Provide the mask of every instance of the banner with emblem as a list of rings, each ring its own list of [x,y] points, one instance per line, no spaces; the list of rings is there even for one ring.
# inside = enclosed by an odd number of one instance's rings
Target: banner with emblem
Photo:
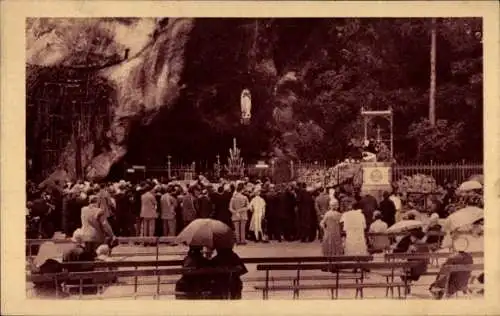
[[[363,166],[363,185],[374,186],[380,185],[382,186],[391,185],[390,172],[390,166]]]

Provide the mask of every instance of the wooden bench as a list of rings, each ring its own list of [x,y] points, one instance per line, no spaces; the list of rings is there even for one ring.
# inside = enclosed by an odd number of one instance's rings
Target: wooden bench
[[[406,282],[364,283],[365,275],[365,270],[380,269],[408,269],[416,264],[412,262],[393,262],[389,263],[379,262],[332,262],[327,263],[313,264],[285,264],[263,265],[258,265],[257,270],[262,271],[266,271],[266,280],[264,285],[254,287],[258,290],[262,290],[263,294],[263,299],[268,299],[268,295],[269,291],[283,291],[292,290],[294,299],[299,297],[300,290],[307,290],[326,289],[330,290],[332,299],[338,298],[338,289],[356,289],[356,299],[358,295],[363,299],[363,288],[398,288],[399,297],[401,298],[400,287],[408,287]],[[308,270],[323,270],[325,269],[333,271],[335,275],[332,279],[336,282],[329,284],[300,284],[300,272]],[[297,271],[297,276],[294,281],[293,285],[269,285],[269,271]],[[343,283],[339,283],[341,270],[352,270],[355,269],[360,269],[360,276],[355,278],[356,283],[347,284]]]
[[[178,267],[182,266],[184,260],[128,260],[126,261],[108,261],[104,262],[100,261],[72,262],[63,262],[62,264],[63,268],[69,270],[73,269],[86,268],[90,269],[93,268],[134,268],[136,269],[140,267]],[[242,258],[243,263],[248,264],[282,263],[312,263],[317,262],[317,263],[333,261],[338,262],[339,260],[344,261],[372,261],[374,256],[339,256],[330,258],[322,256],[315,256],[313,257],[256,257]]]
[[[387,262],[393,262],[411,260],[430,260],[434,259],[437,260],[442,259],[446,259],[455,254],[454,253],[434,252],[425,252],[423,253],[393,253],[384,255],[384,260]],[[401,277],[405,273],[401,272],[394,273],[394,271],[387,272],[381,271],[377,273],[387,278],[386,279],[388,283],[390,280],[394,280],[394,277]],[[435,270],[428,270],[421,275],[425,276],[437,276],[439,273],[439,269]],[[474,258],[484,258],[484,252],[470,252],[469,254]]]
[[[464,265],[447,265],[443,267],[443,271],[442,271],[446,276],[446,283],[444,291],[445,294],[448,298],[448,291],[450,278],[452,274],[452,273],[461,272],[469,272],[481,270],[484,270],[484,264],[466,264]],[[470,292],[470,289],[468,285],[467,288],[462,290],[464,290],[464,292]],[[470,280],[469,278],[469,282],[470,284]]]
[[[186,275],[192,276],[203,275],[213,275],[220,274],[227,275],[229,279],[233,273],[237,272],[237,269],[217,268],[194,269],[184,268],[170,268],[168,269],[127,270],[120,271],[118,270],[113,271],[83,272],[68,272],[48,274],[32,274],[26,276],[26,281],[32,283],[53,282],[56,286],[56,297],[59,297],[59,284],[66,283],[69,281],[79,281],[79,284],[64,285],[63,289],[66,290],[73,288],[78,288],[80,297],[82,297],[84,288],[92,286],[97,287],[101,290],[105,285],[109,284],[109,277],[135,277],[134,290],[135,295],[139,284],[137,280],[139,277],[156,276],[159,278],[161,276]],[[159,284],[157,282],[156,296],[161,294]],[[84,280],[91,280],[93,284],[84,284]]]

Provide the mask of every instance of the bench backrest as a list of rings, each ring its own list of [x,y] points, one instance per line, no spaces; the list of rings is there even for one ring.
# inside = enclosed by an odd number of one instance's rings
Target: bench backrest
[[[163,237],[117,237],[118,244],[124,244],[132,242],[146,243],[167,242],[174,242],[177,237],[170,237],[167,236]],[[27,239],[26,242],[27,245],[37,245],[42,244],[46,242],[52,242],[57,244],[72,243],[74,242],[70,239],[54,239]]]
[[[169,269],[159,269],[137,270],[94,271],[90,272],[77,272],[67,273],[69,272],[46,274],[33,274],[26,277],[27,282],[47,282],[56,280],[61,281],[89,279],[95,279],[115,277],[134,277],[149,276],[186,275],[194,276],[197,275],[211,275],[222,274],[227,275],[238,272],[237,268],[232,269],[224,268],[208,268],[200,269],[178,268],[171,268]]]
[[[463,265],[449,265],[443,266],[443,273],[463,272],[467,272],[480,270],[484,270],[484,264],[465,264]]]
[[[305,257],[262,257],[246,258],[242,258],[243,262],[248,264],[252,264],[279,263],[296,263],[337,262],[351,261],[364,262],[372,261],[374,256],[366,255],[360,256],[335,256],[329,257],[319,256],[311,257],[313,256]]]
[[[143,260],[138,260],[136,261],[119,261],[97,262],[66,262],[62,263],[63,267],[67,269],[77,268],[124,268],[147,267],[170,267],[181,266],[184,260],[151,260],[147,261]],[[336,256],[334,257],[264,257],[242,258],[242,260],[245,264],[266,263],[307,263],[320,262],[324,263],[331,262],[356,261],[361,262],[365,262],[373,260],[373,256]]]
[[[257,270],[262,271],[277,271],[281,270],[284,271],[307,270],[319,270],[327,268],[340,269],[384,269],[407,268],[413,267],[421,264],[417,262],[332,262],[330,263],[316,264],[312,263],[302,264],[261,264],[257,266]]]
[[[399,253],[385,254],[384,257],[386,260],[405,259],[419,259],[442,258],[448,258],[454,255],[454,253],[448,253],[431,252],[427,253]],[[473,258],[477,258],[484,257],[484,252],[471,252],[469,253]]]

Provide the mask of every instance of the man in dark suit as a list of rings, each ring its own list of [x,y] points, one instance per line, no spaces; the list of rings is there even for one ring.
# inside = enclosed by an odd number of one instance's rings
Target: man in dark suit
[[[203,189],[200,195],[197,199],[197,218],[210,218],[213,214],[213,205],[208,195],[208,193],[207,189]]]
[[[217,192],[213,194],[211,199],[214,206],[214,210],[212,218],[220,221],[224,223],[233,229],[234,229],[234,225],[231,219],[231,213],[229,210],[229,204],[231,197],[230,189],[229,186],[220,186],[217,190]]]
[[[268,235],[269,239],[277,240],[281,243],[283,232],[283,225],[285,217],[284,210],[280,202],[280,198],[278,192],[276,192],[275,186],[271,184],[268,191],[265,196],[266,206],[266,210],[265,214],[267,221],[267,227]]]
[[[313,218],[313,214],[315,217],[314,206],[314,200],[311,192],[306,189],[306,183],[301,183],[297,196],[298,218],[298,223],[299,237],[302,242],[312,241],[311,238],[311,231],[314,227]]]
[[[396,210],[394,203],[389,199],[390,195],[386,190],[383,194],[383,199],[380,204],[379,210],[381,211],[382,215],[382,220],[387,223],[388,227],[392,226],[395,222],[395,218]]]
[[[377,210],[378,206],[378,204],[376,198],[371,195],[367,194],[367,195],[362,196],[359,202],[359,206],[364,214],[367,227],[368,229],[373,221],[373,219],[375,210]]]

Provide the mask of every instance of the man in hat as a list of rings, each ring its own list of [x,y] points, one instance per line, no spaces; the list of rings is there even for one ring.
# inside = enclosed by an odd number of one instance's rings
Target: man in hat
[[[155,230],[155,223],[158,216],[158,207],[156,198],[154,192],[154,187],[148,184],[147,190],[141,197],[141,211],[140,216],[142,220],[141,231],[141,236],[145,237],[149,237],[154,236]]]
[[[184,227],[185,227],[194,220],[196,219],[197,215],[197,207],[196,196],[197,186],[195,185],[191,185],[188,189],[186,195],[182,197],[181,203],[182,209],[183,228]]]
[[[196,199],[197,205],[197,218],[210,218],[213,214],[213,205],[208,194],[208,190],[206,188],[202,188],[200,196]]]
[[[322,221],[323,217],[325,214],[330,208],[330,197],[323,187],[318,188],[319,194],[316,198],[315,201],[315,208],[318,224]],[[320,241],[322,240],[323,236],[323,231],[320,226],[319,230],[318,235]]]
[[[238,183],[236,190],[231,199],[229,205],[229,209],[232,214],[232,220],[234,224],[237,241],[238,244],[246,244],[246,223],[248,219],[249,201],[247,197],[242,193],[245,187],[245,183]]]
[[[163,234],[166,236],[176,236],[176,212],[175,212],[177,205],[177,199],[173,195],[174,187],[170,185],[166,188],[166,192],[162,195],[160,199],[161,213],[161,217],[163,225]]]

